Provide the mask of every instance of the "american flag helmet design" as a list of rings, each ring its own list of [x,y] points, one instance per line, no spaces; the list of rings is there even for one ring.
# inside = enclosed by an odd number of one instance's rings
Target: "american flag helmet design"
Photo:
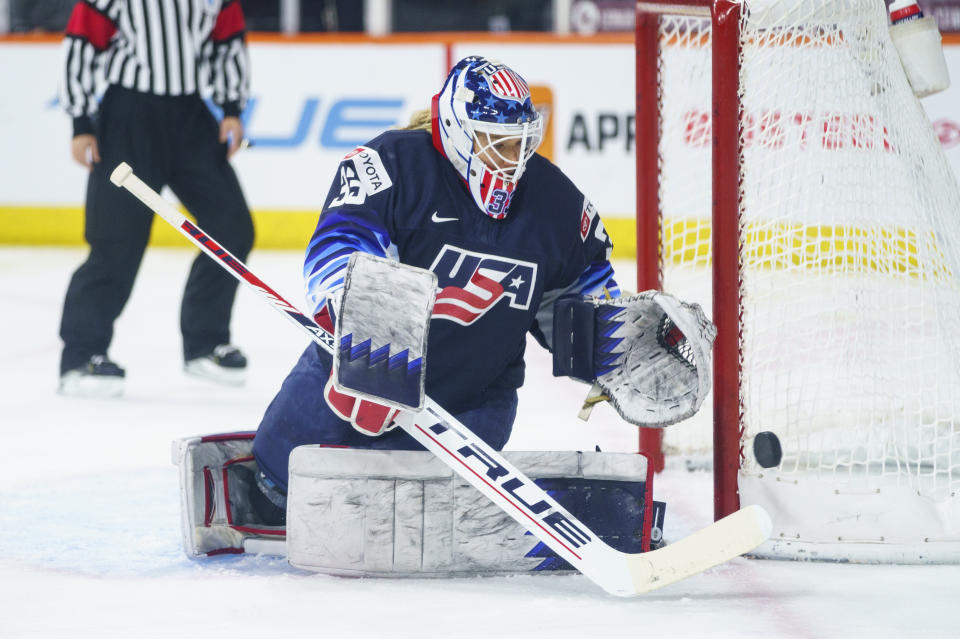
[[[530,98],[530,94],[529,89],[526,83],[520,76],[510,69],[503,68],[490,75],[490,89],[493,94],[503,99],[510,99],[523,101]]]
[[[475,202],[484,213],[496,219],[506,217],[514,191],[529,159],[537,149],[542,138],[543,122],[532,101],[529,86],[518,73],[497,61],[477,56],[463,58],[453,67],[443,87],[433,100],[433,133],[435,146],[454,166],[466,183]]]
[[[470,57],[460,62],[457,67],[470,60],[464,71],[463,85],[474,93],[474,99],[465,105],[468,117],[474,120],[496,123],[520,123],[533,121],[539,117],[533,105],[528,84],[519,74],[498,62],[476,57]]]

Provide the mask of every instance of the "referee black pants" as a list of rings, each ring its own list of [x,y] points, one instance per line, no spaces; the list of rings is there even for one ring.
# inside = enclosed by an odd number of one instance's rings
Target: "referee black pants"
[[[85,238],[91,248],[88,258],[72,276],[65,298],[60,333],[64,346],[61,359],[61,373],[83,365],[93,355],[106,353],[113,336],[113,324],[127,303],[149,236],[154,213],[129,193],[113,185],[108,177],[117,164],[126,160],[137,175],[156,191],[168,185],[191,214],[195,216],[200,227],[241,260],[245,260],[253,244],[254,226],[239,183],[226,157],[226,146],[218,141],[219,125],[199,96],[163,97],[145,94],[115,86],[108,89],[102,101],[96,125],[101,162],[95,164],[86,185]],[[229,324],[238,281],[202,252],[192,264],[183,295],[180,320],[185,360],[208,354],[216,345],[230,342]]]

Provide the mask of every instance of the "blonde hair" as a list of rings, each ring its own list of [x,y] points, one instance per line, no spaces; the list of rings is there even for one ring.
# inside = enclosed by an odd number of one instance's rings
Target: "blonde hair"
[[[420,130],[431,131],[432,126],[431,119],[431,109],[422,109],[413,113],[408,124],[404,127],[400,127],[400,130]]]

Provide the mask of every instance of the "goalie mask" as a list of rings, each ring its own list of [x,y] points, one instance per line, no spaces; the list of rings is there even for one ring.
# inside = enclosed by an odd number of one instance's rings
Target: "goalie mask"
[[[434,145],[451,163],[466,183],[473,200],[484,213],[496,219],[506,218],[514,191],[524,171],[526,163],[539,146],[542,138],[542,118],[533,106],[528,85],[517,73],[500,63],[481,57],[466,57],[454,66],[440,92],[432,100],[432,130]]]

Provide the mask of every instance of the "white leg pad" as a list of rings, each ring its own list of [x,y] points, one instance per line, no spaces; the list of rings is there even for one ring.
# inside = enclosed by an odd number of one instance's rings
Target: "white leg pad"
[[[527,556],[539,543],[537,539],[435,457],[426,451],[381,451],[300,446],[291,453],[287,517],[287,558],[293,566],[322,573],[358,576],[415,577],[518,573],[536,570],[544,561],[543,555]],[[649,482],[646,457],[635,454],[561,452],[507,452],[504,457],[533,479],[562,478]]]

